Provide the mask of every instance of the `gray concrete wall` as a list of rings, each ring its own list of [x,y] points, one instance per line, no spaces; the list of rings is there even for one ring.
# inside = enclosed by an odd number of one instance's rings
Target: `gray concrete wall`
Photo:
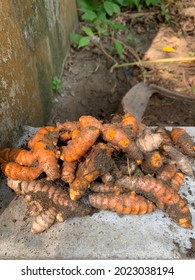
[[[0,3],[0,101],[0,148],[11,145],[20,134],[22,125],[40,126],[45,124],[49,115],[53,98],[52,85],[52,77],[55,75],[59,76],[69,47],[69,35],[75,25],[77,20],[76,1],[72,0],[1,0]]]

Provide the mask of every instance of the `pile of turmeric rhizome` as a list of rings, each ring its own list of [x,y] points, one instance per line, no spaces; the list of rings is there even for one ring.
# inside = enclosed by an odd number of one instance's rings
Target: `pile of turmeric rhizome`
[[[28,203],[28,215],[33,216],[32,233],[39,233],[47,229],[55,222],[63,222],[71,216],[80,216],[91,215],[99,209],[114,211],[120,214],[132,214],[141,215],[149,213],[158,208],[166,212],[175,223],[184,228],[192,229],[192,217],[187,203],[178,193],[182,185],[185,176],[193,176],[192,163],[195,156],[195,143],[183,128],[173,128],[170,132],[161,126],[154,129],[148,127],[142,123],[138,123],[132,114],[128,113],[122,116],[115,115],[110,123],[104,123],[91,116],[83,116],[74,122],[67,121],[63,123],[58,123],[54,126],[45,126],[40,128],[33,137],[26,144],[26,148],[5,148],[0,150],[0,156],[1,170],[7,178],[7,184],[18,195],[22,195]]]

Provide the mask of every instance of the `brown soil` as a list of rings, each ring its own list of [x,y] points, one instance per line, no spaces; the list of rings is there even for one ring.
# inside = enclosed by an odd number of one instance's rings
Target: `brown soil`
[[[108,122],[119,106],[122,98],[131,87],[140,82],[154,83],[170,90],[195,96],[195,67],[193,62],[187,63],[161,63],[148,65],[142,69],[136,66],[127,68],[121,68],[115,69],[111,74],[110,69],[114,62],[98,48],[94,46],[89,46],[79,50],[72,47],[66,61],[62,76],[62,87],[56,94],[51,115],[48,123],[53,124],[67,120],[78,120],[79,116],[88,114]],[[132,43],[125,48],[125,53],[123,61],[118,59],[115,53],[110,54],[120,63],[135,60],[135,54],[144,60],[151,59],[183,57],[189,57],[190,54],[194,55],[195,44],[194,37],[195,33],[194,22],[194,12],[195,8],[192,4],[185,1],[177,1],[177,5],[172,4],[169,8],[169,11],[173,24],[165,24],[157,9],[152,8],[145,13],[140,17],[126,11],[117,20],[127,25],[132,35]],[[149,125],[154,125],[161,124],[168,125],[195,126],[195,102],[178,101],[155,94],[151,97],[143,117],[143,122]],[[175,52],[162,52],[163,46],[171,46]],[[103,38],[103,44],[107,51],[109,46],[109,38]]]
[[[110,73],[109,66],[110,66],[107,60],[104,56],[98,49],[94,48],[89,50],[85,49],[78,51],[72,49],[66,63],[62,77],[62,88],[56,96],[56,103],[54,104],[50,121],[51,123],[55,123],[57,121],[62,122],[69,119],[70,121],[77,120],[82,115],[91,115],[100,119],[110,119],[110,115],[114,113],[117,109],[121,99],[126,92],[132,85],[129,77],[127,77],[121,69]]]

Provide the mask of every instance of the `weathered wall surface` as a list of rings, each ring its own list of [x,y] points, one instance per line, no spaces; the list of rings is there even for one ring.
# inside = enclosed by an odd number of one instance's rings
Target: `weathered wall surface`
[[[1,0],[0,3],[0,147],[10,146],[20,133],[22,125],[40,126],[45,124],[51,108],[51,103],[53,96],[51,85],[53,76],[60,74],[69,45],[69,34],[73,29],[77,20],[76,4],[74,0]]]

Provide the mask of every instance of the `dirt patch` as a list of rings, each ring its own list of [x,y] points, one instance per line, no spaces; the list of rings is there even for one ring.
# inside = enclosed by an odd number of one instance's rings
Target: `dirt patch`
[[[191,103],[177,100],[174,100],[169,98],[163,97],[157,94],[156,94],[151,97],[143,117],[143,122],[148,125],[164,125],[173,126],[171,125],[180,126],[195,126],[195,103]]]
[[[79,51],[76,51],[72,49],[65,66],[62,78],[62,88],[56,96],[55,103],[53,107],[51,116],[50,123],[61,122],[68,120],[72,121],[77,120],[82,115],[91,115],[100,119],[109,120],[111,116],[117,109],[120,101],[125,93],[132,85],[129,77],[125,74],[123,70],[118,70],[111,73],[110,70],[110,65],[106,58],[100,52],[97,48],[91,50],[83,49]]]
[[[105,121],[110,121],[111,117],[117,110],[122,98],[129,89],[140,82],[154,83],[167,89],[182,93],[189,95],[195,95],[195,68],[193,62],[187,63],[176,62],[167,64],[163,63],[153,64],[148,65],[141,69],[136,66],[115,69],[111,74],[110,69],[114,62],[102,53],[101,50],[93,45],[79,50],[72,48],[67,59],[62,76],[62,89],[56,95],[51,115],[48,123],[53,124],[67,120],[77,120],[82,115],[91,115],[96,117]],[[142,16],[132,15],[129,11],[125,11],[117,20],[128,27],[132,35],[131,43],[124,48],[125,53],[123,61],[117,58],[117,54],[111,51],[111,55],[120,63],[136,60],[131,50],[142,59],[146,60],[151,59],[185,57],[193,56],[195,47],[194,34],[195,34],[194,21],[195,19],[192,4],[185,1],[178,1],[177,5],[173,4],[168,7],[172,23],[166,24],[159,11],[154,8],[146,11]],[[195,102],[178,101],[165,97],[155,93],[150,99],[146,110],[143,117],[143,122],[149,125],[155,125],[159,124],[168,125],[194,126],[195,122]],[[104,37],[103,43],[105,48],[109,51],[110,37]],[[173,48],[174,52],[164,52],[162,48],[169,45]],[[124,38],[122,32],[118,32],[118,38]]]

